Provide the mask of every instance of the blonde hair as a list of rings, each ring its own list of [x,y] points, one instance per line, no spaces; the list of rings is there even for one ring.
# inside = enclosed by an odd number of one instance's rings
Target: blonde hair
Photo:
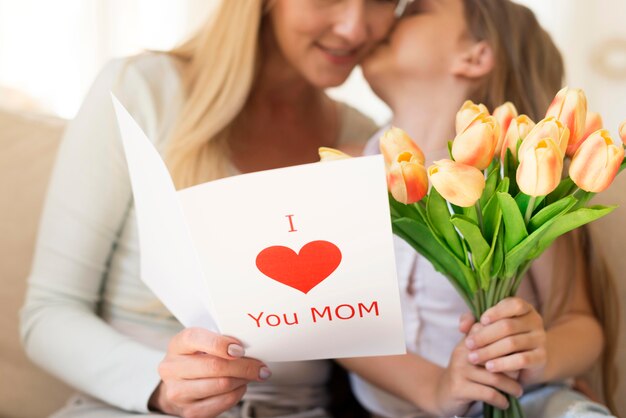
[[[475,102],[485,104],[490,110],[507,101],[514,103],[520,113],[527,115],[536,121],[543,119],[550,103],[557,91],[561,89],[565,73],[562,56],[548,33],[542,28],[533,12],[526,7],[508,0],[464,0],[465,16],[470,33],[476,40],[488,42],[494,52],[495,61],[494,68],[480,83],[470,98]],[[619,303],[616,297],[615,282],[602,255],[593,247],[588,229],[583,227],[574,233],[570,233],[561,239],[568,255],[579,253],[584,262],[586,280],[585,287],[595,316],[603,328],[605,342],[602,356],[595,371],[589,373],[597,380],[605,402],[611,410],[615,411],[613,396],[617,386],[615,359],[617,350],[619,323]],[[551,289],[559,289],[559,296],[552,290],[550,298],[542,309],[547,325],[565,312],[572,288],[573,267],[568,265],[569,269],[555,266],[553,277],[557,278],[552,284]]]
[[[211,15],[209,20],[196,35],[180,46],[167,53],[178,61],[185,90],[186,99],[179,115],[166,151],[166,161],[176,187],[180,189],[225,176],[228,169],[228,146],[229,128],[246,103],[252,87],[259,59],[259,33],[265,2],[261,0],[250,0],[242,1],[222,0]]]

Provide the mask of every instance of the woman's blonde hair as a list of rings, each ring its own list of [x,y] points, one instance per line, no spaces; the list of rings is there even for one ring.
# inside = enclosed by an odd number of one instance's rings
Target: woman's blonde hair
[[[514,103],[520,113],[525,114],[535,121],[542,120],[553,97],[562,88],[565,72],[561,54],[548,33],[542,28],[533,12],[526,7],[508,0],[464,0],[465,16],[469,31],[476,40],[489,42],[495,57],[494,69],[482,80],[470,98],[475,102],[485,104],[490,110],[507,101]],[[579,254],[584,261],[585,276],[589,279],[585,284],[594,314],[603,328],[605,342],[602,357],[598,365],[600,374],[600,388],[605,402],[611,410],[615,411],[613,397],[617,384],[615,361],[618,340],[619,320],[619,305],[616,295],[614,281],[601,254],[593,248],[588,228],[582,227],[575,234],[569,233],[561,241],[568,255]],[[575,275],[571,264],[564,268],[555,266],[555,280],[552,284],[552,289],[559,289],[558,295],[554,291],[543,310],[545,322],[549,324],[564,312],[567,306],[572,288],[570,279]]]
[[[180,189],[225,176],[228,170],[228,144],[229,128],[246,103],[254,81],[259,59],[259,33],[266,0],[222,0],[211,15],[209,20],[196,35],[180,46],[168,52],[178,62],[186,96],[166,151],[166,161],[176,187]]]

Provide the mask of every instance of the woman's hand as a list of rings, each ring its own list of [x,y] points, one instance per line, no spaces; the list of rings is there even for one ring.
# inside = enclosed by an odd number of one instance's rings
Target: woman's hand
[[[159,371],[162,381],[152,394],[149,404],[151,408],[165,413],[186,418],[193,417],[214,417],[234,406],[242,398],[249,382],[266,380],[271,376],[271,372],[264,364],[257,360],[243,357],[245,353],[241,343],[234,338],[222,336],[201,328],[188,328],[175,335],[170,342],[166,356],[159,366]]]
[[[469,352],[464,339],[456,347],[453,352],[448,366],[439,377],[436,386],[436,399],[439,410],[438,416],[448,416],[463,415],[474,401],[480,401],[488,403],[501,409],[505,409],[509,406],[506,397],[500,391],[519,397],[522,393],[522,388],[516,380],[503,374],[487,371],[484,367],[472,364],[467,360]]]
[[[527,384],[540,382],[547,362],[547,337],[542,317],[531,304],[518,297],[511,297],[503,300],[493,307],[487,310],[480,318],[480,322],[474,325],[465,341],[466,346],[470,351],[467,358],[470,362],[476,365],[484,365],[487,370],[494,372],[520,372],[519,379],[520,383]]]

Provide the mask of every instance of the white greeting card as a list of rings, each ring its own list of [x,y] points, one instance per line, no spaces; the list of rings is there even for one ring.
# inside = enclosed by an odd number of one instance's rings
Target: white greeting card
[[[142,278],[184,326],[202,326],[240,339],[246,347],[246,355],[268,361],[290,361],[329,358],[402,354],[405,348],[383,161],[381,156],[364,157],[325,163],[317,163],[241,175],[206,183],[176,192],[161,158],[150,141],[120,103],[113,98],[130,173],[138,221],[141,256]]]

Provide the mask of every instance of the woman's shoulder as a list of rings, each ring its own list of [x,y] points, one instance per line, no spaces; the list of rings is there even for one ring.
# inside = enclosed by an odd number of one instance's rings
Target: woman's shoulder
[[[164,131],[168,130],[171,126],[182,105],[184,97],[180,73],[173,58],[166,53],[150,53],[110,60],[103,68],[95,84],[96,88],[102,92],[109,91],[115,95],[145,131],[147,135],[156,142],[161,142]]]
[[[362,149],[365,144],[379,129],[378,125],[368,116],[364,114],[355,108],[343,102],[338,102],[340,110],[341,129],[338,143],[341,148],[357,146]]]

